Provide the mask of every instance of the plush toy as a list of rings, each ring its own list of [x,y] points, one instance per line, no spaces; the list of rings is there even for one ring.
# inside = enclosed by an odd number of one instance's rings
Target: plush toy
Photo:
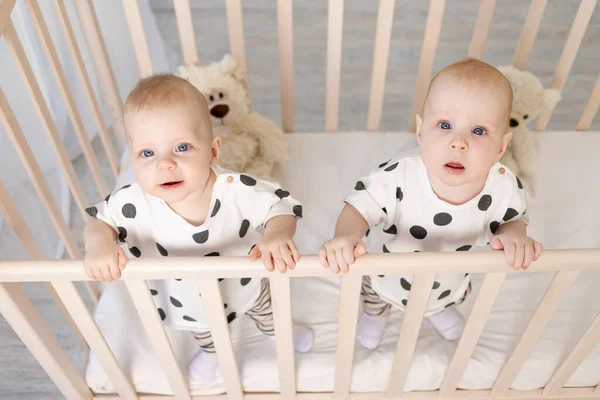
[[[287,147],[283,132],[270,120],[250,110],[250,105],[245,77],[243,72],[231,56],[227,55],[220,61],[204,67],[193,65],[179,66],[178,75],[189,81],[202,92],[208,101],[214,135],[222,137],[222,142],[219,165],[225,168],[240,172],[246,173],[265,180],[274,180],[274,169],[277,164],[285,160],[287,156]]]
[[[538,78],[528,71],[522,71],[511,66],[505,66],[497,68],[508,78],[513,90],[513,101],[510,122],[510,129],[513,135],[505,153],[500,161],[517,174],[524,185],[532,194],[533,190],[532,181],[537,161],[537,152],[534,135],[527,127],[527,122],[535,120],[545,108],[553,108],[561,98],[560,92],[555,89],[545,89]]]

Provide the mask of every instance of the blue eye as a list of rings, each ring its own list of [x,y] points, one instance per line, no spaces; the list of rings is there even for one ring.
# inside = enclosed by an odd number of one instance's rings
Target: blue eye
[[[180,152],[184,152],[188,150],[189,150],[190,146],[187,144],[179,144],[177,147],[177,151]]]
[[[479,136],[483,136],[486,132],[483,128],[479,127],[477,127],[472,130],[472,133]]]
[[[452,128],[450,124],[451,123],[445,122],[440,122],[438,125],[441,129],[446,130],[450,130]]]
[[[151,150],[145,150],[141,152],[142,157],[147,158],[152,157],[154,154],[155,153]]]

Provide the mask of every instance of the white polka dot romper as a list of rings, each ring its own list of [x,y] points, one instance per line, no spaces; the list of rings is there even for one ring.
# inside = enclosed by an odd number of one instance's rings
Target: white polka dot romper
[[[360,179],[345,200],[359,211],[368,223],[370,230],[367,234],[366,244],[369,252],[375,253],[435,251],[466,251],[487,246],[500,225],[509,221],[521,220],[528,224],[528,215],[526,211],[527,195],[521,183],[514,173],[500,163],[493,164],[483,189],[475,198],[461,205],[452,205],[438,198],[431,187],[425,167],[416,149],[397,156],[381,165],[367,176]],[[470,283],[469,274],[445,274],[436,276],[425,316],[436,314],[454,304],[463,301]],[[382,299],[396,307],[405,308],[413,276],[396,276],[371,276],[372,288]]]
[[[214,167],[217,177],[213,190],[208,217],[201,226],[193,226],[177,214],[162,200],[146,193],[135,183],[124,187],[93,207],[87,209],[88,214],[107,223],[118,233],[118,241],[130,258],[139,257],[246,256],[262,237],[263,226],[270,218],[280,215],[294,215],[300,219],[303,207],[289,193],[275,184],[255,179],[249,176]],[[159,314],[166,325],[177,329],[207,331],[208,327],[196,280],[171,279],[147,281]],[[257,299],[261,288],[261,279],[257,278],[219,279],[227,317],[229,322],[250,309]]]

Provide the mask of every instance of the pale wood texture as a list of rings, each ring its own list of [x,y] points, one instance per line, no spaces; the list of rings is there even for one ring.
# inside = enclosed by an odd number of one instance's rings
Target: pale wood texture
[[[5,28],[7,24],[10,20],[10,16],[16,2],[16,0],[2,0],[0,3],[0,37],[2,37]]]
[[[329,0],[328,11],[327,38],[326,94],[325,117],[325,130],[328,132],[335,132],[338,130],[339,116],[339,105],[340,89],[342,48],[343,24],[344,0]]]
[[[119,92],[117,88],[116,81],[109,60],[105,44],[103,39],[101,33],[92,2],[92,0],[78,0],[73,3],[88,51],[91,58],[96,78],[98,79],[105,104],[109,111],[110,118],[120,149],[125,148],[125,131],[123,117],[123,108]]]
[[[547,4],[547,0],[532,0],[526,20],[524,24],[523,29],[514,54],[512,64],[517,69],[523,70],[527,64],[543,15]]]
[[[588,130],[597,112],[600,107],[600,75],[593,89],[585,108],[577,125],[576,130]]]
[[[580,271],[565,271],[557,273],[545,293],[514,350],[498,376],[492,389],[492,395],[507,395],[510,386],[521,369],[523,365],[537,341],[541,336],[546,326],[563,298],[567,293],[572,284],[579,275]]]
[[[580,6],[573,22],[571,30],[565,44],[552,81],[549,88],[556,89],[560,91],[563,89],[574,61],[586,30],[598,0],[582,0]],[[541,131],[545,130],[552,114],[553,108],[546,108],[537,118],[534,129],[537,131]]]
[[[491,310],[502,287],[504,281],[507,275],[506,273],[492,273],[486,275],[482,284],[480,291],[465,327],[464,331],[451,362],[446,370],[446,374],[440,388],[440,395],[451,397],[454,393],[461,379],[479,339]]]
[[[169,339],[166,333],[162,322],[156,310],[155,304],[150,293],[149,288],[146,282],[142,280],[136,280],[134,281],[127,281],[126,285],[146,331],[149,337],[156,355],[163,370],[171,386],[172,391],[178,399],[190,399],[188,384],[180,369],[176,359]]]
[[[228,325],[223,306],[223,302],[218,283],[217,278],[207,278],[198,280],[199,289],[203,300],[207,321],[209,325],[220,366],[220,370],[224,378],[228,399],[237,400],[241,400],[244,396],[235,355],[233,349]]]
[[[86,70],[79,47],[75,38],[74,32],[68,16],[66,8],[63,0],[54,0],[55,8],[68,46],[78,74],[81,80],[83,88],[90,104],[99,135],[105,151],[114,176],[118,175],[120,169],[119,164],[119,160],[107,130],[105,126],[100,107],[93,90],[90,79]]]
[[[432,273],[416,274],[413,280],[400,334],[392,368],[390,375],[387,394],[391,397],[399,397],[403,395],[403,389],[407,378],[418,336],[426,309],[430,293],[434,282],[435,274]]]
[[[572,374],[594,348],[600,339],[600,313],[599,313],[575,347],[559,368],[554,373],[546,385],[543,392],[543,396],[553,395],[557,394]]]
[[[4,36],[19,70],[26,84],[27,89],[33,101],[34,106],[40,117],[42,123],[51,143],[60,165],[65,175],[75,201],[78,206],[81,213],[85,216],[85,209],[87,205],[83,189],[74,170],[50,112],[28,61],[26,57],[24,49],[19,39],[13,24],[9,22],[6,27]]]
[[[138,3],[137,1],[123,0],[123,6],[133,45],[140,74],[140,77],[146,77],[152,74],[153,72],[152,62],[146,36],[143,25]]]
[[[198,57],[191,12],[190,4],[189,0],[174,0],[174,4],[175,12],[184,61],[185,65],[198,64]]]
[[[75,133],[81,146],[82,151],[90,169],[98,190],[101,197],[105,197],[109,192],[108,187],[104,178],[97,158],[93,150],[84,126],[83,121],[75,103],[75,100],[70,90],[67,82],[67,78],[62,67],[40,8],[36,0],[27,0],[26,2],[33,24],[36,28],[43,49],[49,61],[50,67],[58,84],[59,90],[62,96],[73,125]]]
[[[412,108],[410,116],[409,127],[409,131],[414,131],[416,127],[416,122],[415,117],[417,113],[420,113],[432,75],[433,63],[442,25],[445,5],[445,0],[430,0],[429,11],[425,30],[424,41],[421,51],[420,60],[417,76]]]
[[[0,313],[7,321],[67,399],[92,399],[92,394],[86,383],[78,373],[29,300],[25,295],[17,283],[0,283]]]
[[[281,109],[282,125],[283,131],[288,133],[294,131],[295,106],[294,99],[294,70],[293,65],[294,61],[293,50],[293,13],[292,0],[277,0],[278,37],[280,74],[281,96]]]
[[[123,399],[138,399],[137,395],[129,379],[123,371],[98,327],[72,282],[51,282],[80,329],[87,342],[114,386]]]
[[[376,36],[375,41],[371,82],[367,130],[372,132],[379,131],[380,127],[382,112],[386,80],[390,45],[395,4],[395,0],[379,0],[379,6]]]
[[[334,398],[344,398],[349,395],[352,375],[355,340],[358,317],[360,309],[359,305],[362,280],[362,275],[354,275],[356,276],[344,275],[342,279],[340,295],[340,302],[338,316],[338,339],[335,364],[336,368],[335,373]]]
[[[244,73],[247,82],[247,66],[244,31],[242,13],[242,9],[241,0],[226,0],[226,11],[230,45],[231,53],[236,60],[239,66]]]
[[[293,339],[293,327],[291,302],[290,279],[284,276],[270,278],[270,286],[272,302],[278,367],[280,386],[280,391],[283,398],[288,399],[292,399],[296,397],[296,380],[295,359]]]
[[[472,38],[468,52],[468,57],[481,58],[485,47],[496,4],[496,0],[481,0],[480,6]]]

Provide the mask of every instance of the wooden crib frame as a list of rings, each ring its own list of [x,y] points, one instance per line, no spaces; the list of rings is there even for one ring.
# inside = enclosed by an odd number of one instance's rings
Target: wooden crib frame
[[[246,257],[155,259],[132,259],[122,276],[173,390],[174,396],[139,395],[117,362],[73,282],[84,282],[94,300],[99,296],[82,269],[81,254],[3,92],[0,87],[0,114],[2,122],[64,244],[71,261],[45,260],[4,184],[0,180],[0,210],[22,244],[31,261],[0,261],[0,311],[67,399],[191,399],[270,399],[287,398],[316,399],[343,398],[361,399],[396,398],[533,398],[600,398],[600,386],[584,388],[563,388],[564,384],[600,339],[600,315],[596,317],[583,336],[543,389],[528,391],[513,390],[509,388],[560,302],[582,270],[600,269],[600,249],[547,250],[530,271],[556,271],[555,276],[491,390],[473,391],[456,389],[507,274],[516,273],[505,265],[504,255],[496,252],[396,254],[368,255],[360,259],[352,270],[342,278],[334,393],[297,393],[292,333],[290,278],[333,275],[320,266],[315,255],[303,256],[296,270],[284,275],[268,273],[260,263],[251,264]],[[386,393],[351,393],[350,389],[361,279],[364,274],[394,274],[415,274],[407,308]],[[270,277],[276,330],[276,345],[281,393],[243,393],[216,277],[237,278],[249,277]],[[145,281],[171,278],[198,279],[228,394],[195,397],[179,368]],[[430,290],[436,273],[467,273],[485,273],[483,284],[440,390],[427,392],[403,392]],[[19,286],[19,282],[45,282],[77,334],[92,349],[120,395],[94,395],[66,355]],[[66,176],[75,201],[83,215],[87,202],[10,18],[16,0],[0,0],[0,34],[8,43]],[[103,105],[109,109],[112,128],[117,137],[117,147],[123,148],[122,105],[91,0],[74,0],[75,8],[101,89]],[[101,196],[109,192],[88,139],[37,1],[24,0],[26,4],[51,66]],[[395,0],[380,0],[379,5],[367,129],[376,133],[380,127]],[[344,0],[329,0],[328,21],[326,107],[326,132],[337,132],[338,117]],[[286,132],[294,132],[293,30],[292,0],[277,0],[281,87],[282,125]],[[430,77],[446,0],[431,0],[408,130],[414,130],[414,115],[422,103]],[[119,173],[118,158],[101,116],[100,104],[94,95],[62,0],[54,0],[55,5],[87,96],[113,173]],[[597,0],[582,0],[550,87],[562,91]],[[123,0],[141,77],[154,73],[137,1]],[[525,67],[548,0],[533,0],[514,56],[513,65],[521,69]],[[241,0],[226,0],[231,52],[246,72],[246,61]],[[189,0],[174,0],[185,64],[198,63]],[[480,58],[484,48],[496,1],[482,0],[468,55]],[[593,89],[576,129],[587,131],[600,105],[600,78]],[[552,112],[549,108],[536,120],[535,129],[544,131]]]

